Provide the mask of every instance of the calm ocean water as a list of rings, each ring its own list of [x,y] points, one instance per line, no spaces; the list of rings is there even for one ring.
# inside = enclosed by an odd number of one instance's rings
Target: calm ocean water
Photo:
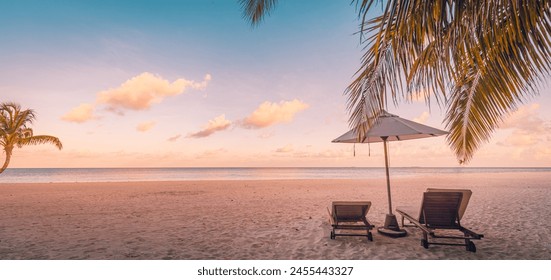
[[[169,181],[192,180],[256,180],[279,179],[358,179],[381,178],[385,176],[384,168],[10,168],[0,175],[0,183],[67,182],[109,182],[132,181]],[[391,177],[426,176],[432,174],[491,173],[532,172],[546,172],[551,174],[551,168],[434,168],[412,167],[391,168]]]

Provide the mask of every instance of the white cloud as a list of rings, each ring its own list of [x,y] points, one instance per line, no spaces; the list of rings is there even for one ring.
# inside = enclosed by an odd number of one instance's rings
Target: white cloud
[[[232,122],[226,119],[224,114],[219,116],[214,119],[209,121],[207,125],[205,125],[203,129],[197,132],[188,135],[188,137],[193,138],[200,138],[207,137],[216,132],[224,130],[230,127],[231,123]]]
[[[141,132],[145,132],[149,130],[155,126],[156,122],[152,121],[147,121],[149,122],[144,122],[137,125],[136,129]]]
[[[67,113],[61,117],[62,120],[70,122],[83,123],[92,119],[96,118],[94,115],[94,106],[95,105],[84,103],[72,109]]]
[[[291,122],[296,114],[306,109],[310,106],[302,101],[295,99],[291,101],[282,101],[278,103],[273,103],[267,101],[263,103],[250,115],[241,122],[242,127],[253,129],[267,127],[279,123],[286,123]]]

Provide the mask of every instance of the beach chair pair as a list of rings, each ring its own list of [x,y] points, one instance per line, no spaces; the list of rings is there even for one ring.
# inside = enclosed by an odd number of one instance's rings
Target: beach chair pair
[[[476,252],[476,248],[472,240],[476,239],[480,239],[484,236],[461,226],[460,221],[467,207],[472,192],[469,190],[445,189],[433,189],[429,188],[423,195],[423,199],[420,210],[418,215],[411,215],[407,213],[414,213],[409,209],[400,208],[396,210],[402,217],[402,226],[410,226],[404,224],[404,219],[410,220],[411,225],[418,227],[423,231],[423,238],[420,243],[423,247],[428,249],[429,244],[440,245],[465,246],[467,251]],[[371,206],[371,202],[367,201],[333,201],[331,211],[328,210],[332,227],[330,235],[331,239],[335,239],[338,236],[366,236],[369,241],[373,241],[373,234],[369,231],[375,227],[368,220],[366,216]],[[463,240],[465,244],[457,243],[429,242],[429,236],[431,239],[442,239]],[[363,233],[349,233],[352,231],[359,231]],[[463,235],[456,234],[458,231]]]

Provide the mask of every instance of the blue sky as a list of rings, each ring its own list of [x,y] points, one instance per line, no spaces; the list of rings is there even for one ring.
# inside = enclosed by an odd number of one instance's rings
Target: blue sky
[[[274,11],[255,29],[244,19],[238,1],[2,1],[0,13],[0,36],[3,46],[0,52],[0,101],[14,101],[37,111],[38,119],[34,126],[35,133],[59,136],[65,147],[61,152],[50,146],[27,147],[15,151],[11,167],[105,167],[162,166],[382,166],[380,145],[371,145],[371,158],[367,147],[357,146],[357,157],[352,157],[352,145],[330,144],[331,140],[348,130],[346,100],[342,94],[359,66],[362,50],[359,44],[357,12],[347,1],[280,1]],[[471,166],[547,166],[551,164],[550,135],[547,131],[551,117],[545,108],[551,104],[551,92],[546,84],[539,96],[529,100],[512,123],[497,131],[494,138],[479,151]],[[457,166],[455,158],[442,137],[392,144],[391,150],[397,166]],[[436,105],[429,110],[422,102],[388,108],[395,113],[442,129],[443,113]],[[524,132],[529,126],[539,134]],[[141,99],[132,101],[141,92]]]

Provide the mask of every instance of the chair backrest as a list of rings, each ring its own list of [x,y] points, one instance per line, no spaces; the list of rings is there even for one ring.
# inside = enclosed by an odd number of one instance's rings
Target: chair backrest
[[[456,227],[459,220],[458,214],[463,194],[460,192],[440,192],[432,191],[423,193],[423,200],[420,213],[419,221],[424,224],[430,227],[452,228]]]
[[[367,214],[372,203],[368,201],[333,201],[332,204],[332,213],[333,217],[337,222],[348,221],[363,221]]]
[[[429,188],[425,191],[430,192],[460,192],[463,194],[459,210],[459,219],[461,220],[467,208],[471,195],[472,195],[472,191],[467,189],[445,189],[433,188]]]

